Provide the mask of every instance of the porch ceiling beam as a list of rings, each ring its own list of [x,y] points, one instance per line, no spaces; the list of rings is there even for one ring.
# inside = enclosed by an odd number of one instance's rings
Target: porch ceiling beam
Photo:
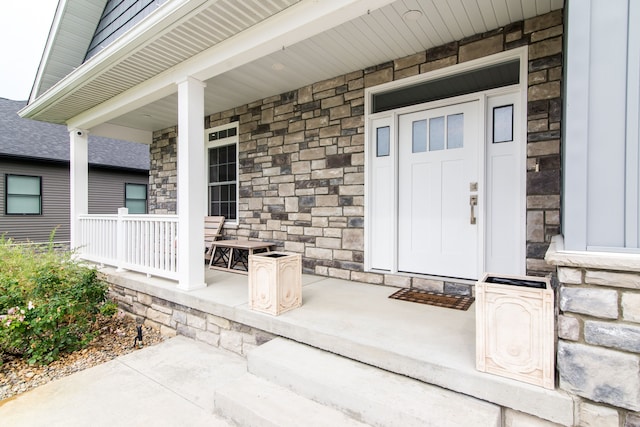
[[[181,81],[190,76],[199,80],[204,81],[275,52],[348,21],[391,3],[396,0],[304,0],[296,4],[233,37],[220,43],[143,83],[69,120],[69,126],[90,128],[127,113],[147,104],[160,99],[177,91],[176,82]]]
[[[152,132],[108,123],[104,123],[91,128],[91,134],[94,135],[109,138],[135,142],[150,145],[152,142]]]

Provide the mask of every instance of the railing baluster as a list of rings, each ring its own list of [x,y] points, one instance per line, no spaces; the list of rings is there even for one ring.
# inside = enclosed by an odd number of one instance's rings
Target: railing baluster
[[[154,267],[159,268],[160,268],[160,250],[161,252],[160,235],[159,233],[160,229],[160,225],[158,222],[154,222],[154,253],[153,251],[154,257]]]
[[[170,278],[177,279],[177,256],[176,245],[178,217],[174,215],[84,215],[80,216],[81,232],[78,251],[79,256],[90,261],[111,265],[125,269]]]

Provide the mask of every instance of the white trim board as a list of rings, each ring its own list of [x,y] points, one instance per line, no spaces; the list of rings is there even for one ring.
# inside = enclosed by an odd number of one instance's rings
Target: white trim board
[[[365,90],[365,159],[367,166],[365,172],[365,271],[382,272],[372,267],[373,242],[372,229],[379,226],[373,218],[372,193],[373,177],[372,164],[374,154],[372,142],[374,135],[374,123],[387,123],[391,128],[391,144],[397,144],[398,133],[397,122],[399,115],[422,109],[428,109],[476,100],[480,103],[481,108],[479,114],[482,121],[479,138],[482,142],[478,160],[479,164],[479,195],[485,190],[483,186],[486,181],[486,119],[488,98],[508,94],[520,94],[520,107],[514,118],[514,132],[518,132],[519,142],[517,149],[520,199],[518,209],[521,213],[518,215],[519,227],[517,234],[519,243],[518,265],[509,273],[522,275],[526,270],[526,154],[527,86],[528,82],[527,63],[527,46],[464,63],[376,86]],[[376,113],[370,113],[373,95],[429,81],[510,61],[516,59],[520,62],[520,84],[424,103]],[[478,244],[479,248],[478,278],[485,269],[486,225],[479,232]],[[391,262],[387,263],[389,268],[387,273],[408,275],[398,271],[398,233],[395,229],[392,247]],[[391,197],[394,206],[398,207],[398,190],[396,186]],[[393,227],[397,227],[398,213],[396,208],[393,213]],[[482,214],[486,214],[486,208],[481,201],[478,207]],[[393,168],[395,177],[398,172],[397,155]],[[425,277],[417,273],[414,277]],[[438,276],[442,281],[447,279]]]

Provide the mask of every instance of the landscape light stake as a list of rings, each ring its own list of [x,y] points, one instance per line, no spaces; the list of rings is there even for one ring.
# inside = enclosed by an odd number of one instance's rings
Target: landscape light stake
[[[134,340],[134,346],[135,348],[136,344],[141,348],[143,345],[142,325],[138,326],[136,326],[137,331],[137,335]]]

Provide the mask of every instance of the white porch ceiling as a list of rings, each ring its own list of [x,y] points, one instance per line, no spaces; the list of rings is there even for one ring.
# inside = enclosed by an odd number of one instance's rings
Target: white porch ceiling
[[[210,114],[298,88],[322,80],[419,52],[476,34],[486,32],[514,22],[540,15],[562,7],[564,0],[397,0],[381,8],[367,13],[298,42],[284,43],[283,48],[240,65],[206,80],[205,99],[205,114]],[[242,32],[296,4],[299,0],[220,0],[201,2],[160,36],[147,42],[57,102],[55,108],[43,109],[36,118],[47,121],[63,122],[162,73],[168,73],[178,64]],[[177,124],[177,92],[108,120],[110,124],[151,131]],[[415,21],[405,20],[402,15],[409,10],[419,10],[423,14]],[[281,64],[285,67],[276,71],[273,64]]]

